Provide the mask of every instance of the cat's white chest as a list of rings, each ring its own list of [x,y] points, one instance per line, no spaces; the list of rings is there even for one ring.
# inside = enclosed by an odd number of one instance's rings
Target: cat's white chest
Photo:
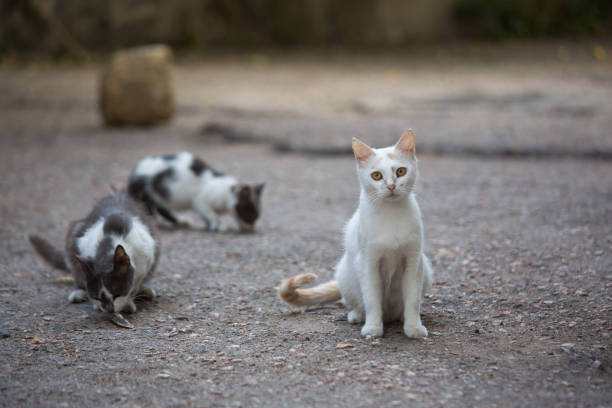
[[[137,218],[133,218],[133,227],[129,234],[122,240],[118,242],[125,246],[127,252],[134,267],[134,287],[138,289],[141,282],[145,279],[151,268],[155,260],[156,244],[147,227],[143,224]]]
[[[369,244],[375,248],[386,251],[400,250],[414,246],[419,245],[421,236],[421,225],[418,218],[408,212],[403,211],[384,214],[379,214],[370,218],[368,225],[368,229],[367,233]]]

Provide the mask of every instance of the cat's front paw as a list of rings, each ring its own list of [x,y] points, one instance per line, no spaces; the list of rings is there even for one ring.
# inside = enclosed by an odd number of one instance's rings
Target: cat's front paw
[[[70,303],[80,303],[86,301],[88,297],[87,292],[81,289],[77,289],[69,293],[68,299]]]
[[[355,324],[362,323],[363,321],[363,314],[355,310],[351,310],[348,314],[347,317],[347,321],[351,324]]]
[[[209,221],[208,224],[208,231],[213,232],[219,232],[219,231],[221,227],[221,223],[218,221]]]
[[[427,329],[419,322],[420,323],[413,324],[409,324],[405,323],[403,328],[404,330],[405,335],[410,338],[422,338],[427,337],[428,333]]]
[[[364,337],[369,338],[375,338],[382,337],[384,332],[382,324],[372,325],[374,324],[367,324],[362,327],[361,331],[361,335]]]
[[[129,314],[135,313],[137,309],[135,304],[133,300],[131,298],[125,305],[121,311]]]

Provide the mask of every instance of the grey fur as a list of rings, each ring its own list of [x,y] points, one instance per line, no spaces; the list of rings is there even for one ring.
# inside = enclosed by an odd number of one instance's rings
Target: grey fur
[[[102,293],[102,287],[111,288],[111,295],[122,296],[130,292],[132,284],[130,270],[129,259],[122,258],[122,263],[118,264],[116,256],[117,250],[113,251],[110,235],[126,236],[133,229],[132,217],[137,217],[149,230],[155,242],[155,257],[153,265],[142,283],[146,283],[152,276],[159,259],[159,244],[155,236],[155,230],[150,218],[141,204],[134,200],[126,192],[120,191],[99,201],[87,217],[80,220],[74,221],[70,224],[65,241],[65,253],[63,254],[42,238],[34,235],[29,238],[33,246],[42,257],[53,266],[59,269],[70,270],[73,274],[77,289],[85,290],[90,298],[99,299],[104,306],[112,305],[106,293]],[[92,226],[101,218],[105,219],[103,231],[106,236],[99,242],[94,258],[84,258],[79,252],[77,241]],[[58,259],[64,258],[63,267]]]

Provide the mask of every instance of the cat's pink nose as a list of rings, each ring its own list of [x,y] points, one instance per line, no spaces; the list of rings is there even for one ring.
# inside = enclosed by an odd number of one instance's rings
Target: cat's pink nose
[[[395,184],[390,184],[392,185],[387,185],[387,188],[391,191],[395,191],[393,190],[397,187],[396,186]]]

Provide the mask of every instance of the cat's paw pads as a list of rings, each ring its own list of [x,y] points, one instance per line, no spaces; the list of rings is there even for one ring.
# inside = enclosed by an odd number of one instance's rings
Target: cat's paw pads
[[[362,323],[363,321],[363,314],[357,311],[353,310],[352,310],[348,313],[347,317],[347,321],[351,324],[355,324]]]
[[[73,291],[69,293],[68,299],[70,303],[80,303],[86,301],[88,297],[87,293],[83,290],[79,289]]]
[[[412,338],[422,338],[427,337],[428,333],[427,329],[420,323],[416,323],[418,324],[404,324],[404,332],[407,337]]]
[[[137,309],[135,304],[131,299],[123,308],[121,311],[122,312],[130,314],[135,313]]]
[[[157,295],[156,291],[154,288],[146,287],[142,287],[140,291],[138,292],[137,297],[140,299],[149,300],[153,300]]]
[[[367,325],[367,324],[362,327],[361,331],[361,335],[364,337],[369,338],[375,338],[382,337],[383,335],[383,328],[382,324],[378,325]]]

